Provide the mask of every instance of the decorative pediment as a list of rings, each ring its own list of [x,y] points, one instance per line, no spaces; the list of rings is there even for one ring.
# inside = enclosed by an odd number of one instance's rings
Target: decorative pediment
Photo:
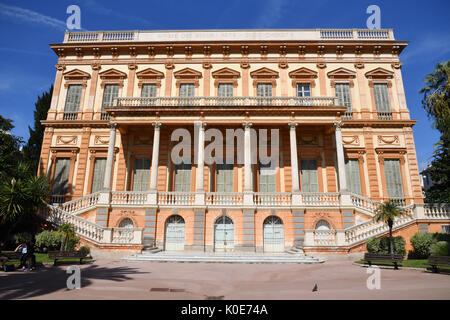
[[[264,67],[250,73],[251,77],[255,79],[275,79],[279,77],[279,73],[278,72],[265,67]]]
[[[136,73],[136,75],[138,79],[147,80],[159,80],[163,78],[164,78],[164,73],[161,72],[151,68],[148,68],[146,69]]]
[[[174,77],[177,79],[197,79],[195,80],[202,78],[202,73],[193,69],[189,68],[185,68],[174,73]]]
[[[122,80],[127,78],[127,74],[116,69],[112,68],[113,69],[109,69],[98,74],[102,80],[108,80],[112,79],[116,80],[118,79]]]
[[[373,70],[367,72],[365,75],[368,79],[375,79],[373,80],[380,79],[389,79],[393,78],[393,72],[380,67]]]
[[[63,74],[65,80],[72,80],[85,81],[87,80],[91,77],[89,73],[82,71],[78,69],[74,69]]]
[[[356,77],[356,72],[353,71],[345,68],[343,68],[342,67],[331,71],[327,73],[328,77],[332,79],[352,79]]]
[[[234,70],[227,67],[226,67],[224,68],[223,68],[213,72],[212,73],[213,78],[220,79],[236,79],[240,77],[240,72]]]
[[[317,78],[317,72],[304,67],[302,67],[293,71],[289,72],[289,76],[294,79],[313,79]]]

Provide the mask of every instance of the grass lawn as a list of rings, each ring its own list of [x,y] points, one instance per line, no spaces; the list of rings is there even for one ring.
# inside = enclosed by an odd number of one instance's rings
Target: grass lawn
[[[36,264],[43,263],[52,263],[55,261],[54,260],[49,258],[47,253],[35,253],[36,259]],[[79,262],[79,258],[76,258],[72,259],[58,259],[57,263],[62,262]],[[12,260],[14,261],[9,261],[5,264],[10,265],[18,265],[20,262],[17,260]],[[84,258],[83,257],[83,262],[86,261],[92,260],[92,258],[88,257]],[[6,253],[12,253],[12,251],[3,251]]]
[[[416,268],[427,268],[431,269],[431,267],[428,263],[428,259],[406,259],[408,260],[403,260],[399,265],[399,266]],[[373,265],[388,266],[393,266],[395,265],[391,262],[387,261],[386,262],[382,261],[378,261],[374,263],[371,264]],[[450,272],[450,267],[442,266],[438,266],[439,271],[440,270],[449,270]],[[368,265],[368,262],[360,260],[358,261],[354,261],[357,262],[355,263]]]

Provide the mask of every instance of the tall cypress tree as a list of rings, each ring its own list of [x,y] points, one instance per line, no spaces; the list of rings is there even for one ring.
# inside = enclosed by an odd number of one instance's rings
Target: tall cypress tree
[[[53,89],[53,85],[51,85],[50,89],[42,94],[38,99],[35,104],[34,119],[34,123],[33,130],[29,125],[29,131],[30,135],[27,144],[23,147],[24,158],[29,161],[32,172],[36,173],[38,167],[43,138],[44,134],[44,127],[40,121],[47,119],[47,114],[50,107]]]

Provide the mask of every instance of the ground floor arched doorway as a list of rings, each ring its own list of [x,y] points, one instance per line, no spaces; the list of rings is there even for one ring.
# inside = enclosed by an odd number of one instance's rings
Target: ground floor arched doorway
[[[276,216],[269,216],[264,220],[263,227],[263,236],[264,252],[283,252],[285,248],[284,247],[284,228],[282,220]]]
[[[168,218],[166,222],[165,235],[165,251],[180,251],[184,250],[185,236],[185,221],[181,216],[177,215],[173,215]]]
[[[219,252],[228,252],[233,251],[234,247],[234,224],[230,217],[225,216],[221,216],[215,221],[214,228],[214,251]]]

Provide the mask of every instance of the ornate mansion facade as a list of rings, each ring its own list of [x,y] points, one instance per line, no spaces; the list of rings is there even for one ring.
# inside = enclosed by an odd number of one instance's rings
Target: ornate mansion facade
[[[371,220],[380,201],[395,200],[408,213],[396,221],[394,232],[408,238],[416,232],[439,232],[450,222],[446,208],[424,205],[412,130],[413,124],[406,104],[399,55],[408,43],[396,40],[392,30],[314,30],[229,30],[66,32],[64,42],[50,45],[58,57],[52,102],[47,118],[39,168],[40,173],[49,176],[52,193],[46,218],[56,223],[71,222],[84,242],[100,250],[139,252],[145,247],[175,250],[281,252],[295,245],[306,252],[345,253],[364,250],[364,242],[367,238],[384,234],[388,227]]]

